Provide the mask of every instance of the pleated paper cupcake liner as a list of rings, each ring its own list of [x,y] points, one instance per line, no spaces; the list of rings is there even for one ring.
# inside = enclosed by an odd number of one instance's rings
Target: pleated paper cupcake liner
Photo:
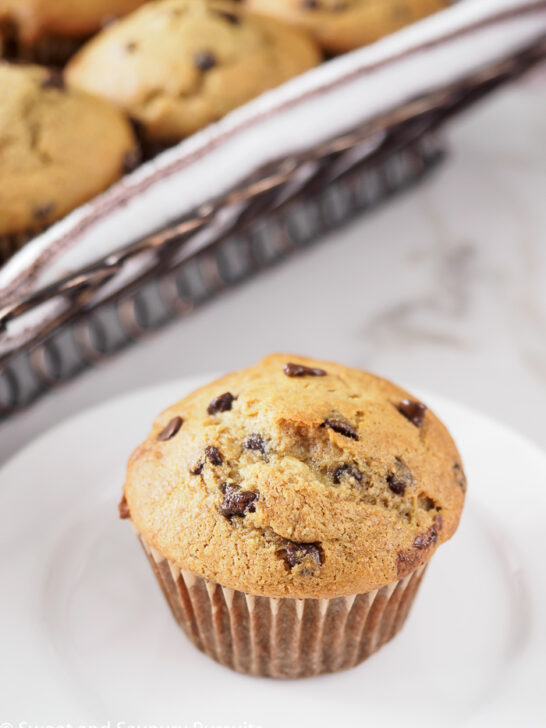
[[[420,567],[405,578],[376,590],[361,594],[330,599],[300,599],[253,596],[223,586],[179,568],[140,539],[175,619],[195,646],[217,662],[239,672],[252,675],[280,678],[305,677],[347,669],[358,665],[396,635],[403,626],[421,581],[426,565]]]

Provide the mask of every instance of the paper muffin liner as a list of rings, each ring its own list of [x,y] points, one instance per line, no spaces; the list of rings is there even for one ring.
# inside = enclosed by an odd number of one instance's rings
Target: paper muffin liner
[[[401,580],[367,593],[329,599],[300,599],[254,596],[228,588],[179,568],[148,545],[139,537],[175,619],[196,647],[221,664],[242,673],[258,676],[281,678],[298,678],[339,671],[358,665],[396,635],[404,624],[426,568],[426,563]]]

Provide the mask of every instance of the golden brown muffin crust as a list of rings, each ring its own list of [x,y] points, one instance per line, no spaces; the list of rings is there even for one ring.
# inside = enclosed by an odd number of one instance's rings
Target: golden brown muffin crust
[[[59,75],[39,66],[16,66],[0,62],[0,215],[0,234],[10,234],[45,227],[106,188],[123,174],[125,164],[135,157],[136,150],[132,130],[129,123],[118,110],[105,102],[83,93],[64,89]]]
[[[177,565],[226,586],[252,594],[272,597],[325,598],[366,592],[400,579],[428,560],[438,545],[451,537],[456,530],[464,501],[465,482],[459,454],[448,432],[430,410],[425,410],[406,391],[370,373],[292,355],[271,355],[252,368],[229,375],[191,394],[159,415],[148,438],[130,458],[124,492],[124,509],[147,544]],[[322,374],[285,374],[287,362],[326,372]]]
[[[238,4],[219,0],[163,0],[147,5],[96,36],[71,61],[66,72],[69,84],[107,98],[121,107],[141,123],[147,136],[153,139],[176,140],[194,132],[265,91],[318,64],[320,55],[315,43],[302,32],[282,25],[275,20],[247,13]]]
[[[311,32],[323,48],[333,53],[348,51],[376,41],[376,40],[448,6],[448,0],[246,0],[246,4],[251,10],[275,17]]]
[[[85,36],[97,31],[105,24],[134,10],[145,2],[145,0],[0,0],[0,20],[8,20],[14,23],[23,42],[30,45],[41,38],[51,35],[77,37]]]

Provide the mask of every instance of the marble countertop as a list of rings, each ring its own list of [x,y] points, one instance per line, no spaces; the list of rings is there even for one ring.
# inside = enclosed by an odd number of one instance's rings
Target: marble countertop
[[[546,75],[542,70],[521,85],[504,90],[461,119],[447,132],[450,157],[427,181],[380,210],[331,235],[325,242],[241,287],[56,391],[0,427],[0,462],[7,459],[29,441],[72,414],[126,391],[182,376],[244,367],[272,350],[302,353],[369,369],[404,384],[435,391],[488,413],[546,447],[546,128]]]

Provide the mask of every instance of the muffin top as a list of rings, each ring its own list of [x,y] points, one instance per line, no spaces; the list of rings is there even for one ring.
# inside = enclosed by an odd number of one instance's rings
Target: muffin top
[[[0,63],[0,218],[0,235],[43,228],[107,187],[122,175],[125,166],[135,161],[136,150],[131,126],[121,113],[106,102],[83,93],[64,89],[59,75],[39,66],[18,66]]]
[[[129,517],[146,543],[181,568],[246,593],[271,597],[324,598],[367,592],[406,576],[428,560],[438,545],[451,537],[457,528],[465,496],[465,479],[459,454],[449,434],[437,417],[420,402],[394,384],[366,372],[292,355],[271,355],[252,368],[229,375],[198,390],[163,412],[157,419],[148,438],[130,457],[120,514]]]
[[[108,98],[125,109],[142,124],[145,134],[152,139],[174,141],[192,133],[263,92],[318,64],[320,57],[316,44],[301,31],[283,25],[272,19],[248,13],[236,3],[220,1],[186,0],[161,0],[149,4],[97,35],[71,61],[66,72],[69,84]]]
[[[252,10],[279,18],[311,32],[323,47],[333,53],[348,51],[370,43],[424,17],[448,6],[450,0],[246,0],[246,5]]]
[[[76,37],[89,35],[116,18],[130,12],[143,4],[144,0],[0,0],[0,19],[7,19],[16,24],[19,35],[23,42],[29,44],[49,35]]]

